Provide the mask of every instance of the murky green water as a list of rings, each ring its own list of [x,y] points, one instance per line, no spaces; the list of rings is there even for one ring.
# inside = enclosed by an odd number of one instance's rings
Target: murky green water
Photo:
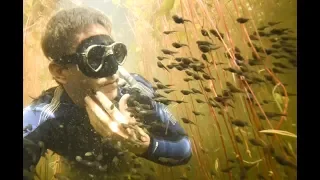
[[[188,133],[192,146],[193,154],[192,158],[187,165],[172,167],[165,167],[140,158],[132,160],[130,156],[122,158],[123,169],[113,171],[116,175],[110,175],[105,179],[141,179],[145,175],[152,179],[240,179],[244,177],[248,179],[296,179],[296,138],[287,135],[273,134],[269,136],[259,131],[277,129],[295,134],[297,129],[296,102],[296,55],[296,46],[297,8],[296,1],[264,0],[214,0],[210,1],[192,0],[175,0],[173,7],[163,8],[168,14],[161,15],[155,14],[164,1],[170,4],[169,0],[150,1],[146,0],[136,1],[131,0],[125,1],[97,1],[78,1],[85,5],[94,7],[106,13],[113,23],[113,37],[118,41],[125,43],[129,50],[128,58],[124,66],[128,71],[141,74],[156,86],[152,78],[157,78],[164,84],[173,84],[174,92],[167,94],[160,90],[156,91],[172,100],[182,100],[188,103],[172,103],[169,108],[179,122]],[[60,168],[54,170],[54,162],[59,156],[54,156],[47,161],[40,162],[38,166],[39,174],[45,179],[50,179],[55,170],[73,179],[103,179],[106,175],[83,171],[79,174],[79,169],[71,169],[59,158]],[[175,63],[179,64],[176,58],[181,57],[189,58],[195,66],[201,65],[198,72],[190,66],[182,70],[174,67],[168,72],[157,67],[157,56],[165,56],[169,58],[161,61],[166,66]],[[206,53],[202,53],[196,41],[202,40],[213,43],[213,47],[221,47]],[[180,24],[175,23],[171,17],[175,14],[191,21]],[[222,94],[226,90],[233,92],[227,81],[244,93],[234,93],[230,96]],[[193,88],[200,90],[202,94],[183,95],[180,90],[189,90]],[[74,6],[70,1],[61,1],[56,9]],[[173,56],[163,54],[160,49],[167,49],[179,52]],[[204,80],[194,80],[194,76],[187,76],[186,70],[199,75]],[[172,46],[173,41],[189,45],[178,49]],[[237,127],[234,120],[241,120],[249,125],[244,127]],[[282,87],[278,81],[285,85],[286,91],[291,94],[288,99],[284,96]],[[248,22],[241,24],[235,20],[240,17],[249,18]],[[182,121],[183,117],[193,121],[196,125],[187,124]],[[167,36],[161,32],[171,30],[178,31]],[[249,41],[254,44],[256,54],[248,45]],[[134,160],[142,163],[141,167],[134,167]],[[224,96],[223,103],[216,99],[219,95]],[[218,31],[223,34],[217,37],[211,32]],[[215,79],[205,80],[203,73]],[[203,36],[201,30],[207,31],[209,36]],[[241,72],[231,73],[229,67]],[[278,24],[270,26],[268,22],[280,22]],[[193,81],[185,82],[183,78],[191,78]],[[254,140],[259,141],[261,146],[254,145]],[[260,63],[263,65],[250,65],[250,62]],[[192,111],[200,112],[204,115],[195,115]],[[210,102],[217,104],[219,108],[211,106]],[[255,31],[263,26],[268,26],[263,30]],[[206,54],[208,62],[204,60],[202,54]],[[263,112],[269,113],[266,121]],[[273,113],[285,113],[284,117]],[[205,102],[200,104],[197,99]],[[254,58],[258,53],[260,58]],[[33,69],[26,69],[30,73]],[[264,82],[257,83],[258,79]],[[236,65],[235,57],[238,61]],[[38,72],[35,76],[40,76]]]

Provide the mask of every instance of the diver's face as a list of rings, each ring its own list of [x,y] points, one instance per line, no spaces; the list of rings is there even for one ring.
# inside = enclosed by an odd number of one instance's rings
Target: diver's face
[[[110,77],[96,78],[98,79],[88,77],[83,74],[77,67],[76,65],[70,65],[67,71],[68,71],[67,83],[66,84],[68,87],[73,89],[74,95],[80,98],[84,98],[87,95],[93,90],[98,92],[98,90],[102,92],[111,100],[113,100],[117,95],[117,86],[119,78],[118,75],[114,74],[114,75]],[[99,25],[92,25],[87,28],[85,32],[78,34],[77,38],[77,42],[74,47],[77,47],[83,40],[96,35],[110,35],[110,31],[109,33],[103,26]]]

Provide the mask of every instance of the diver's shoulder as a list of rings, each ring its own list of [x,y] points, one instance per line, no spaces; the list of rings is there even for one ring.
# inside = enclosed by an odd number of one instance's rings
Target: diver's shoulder
[[[56,87],[54,87],[47,90],[43,91],[41,95],[40,95],[36,98],[27,106],[23,108],[23,121],[24,123],[37,124],[39,125],[48,119],[52,119],[56,117],[57,115],[56,111],[59,107],[59,103],[53,102],[54,95]]]
[[[41,94],[37,97],[31,99],[33,99],[31,103],[30,102],[30,106],[37,106],[42,104],[46,104],[50,103],[54,95],[54,93],[57,88],[58,87],[52,87],[48,89],[41,92]]]
[[[142,83],[150,88],[152,88],[152,86],[151,82],[146,79],[141,75],[136,73],[130,73],[134,78],[135,80],[141,83]]]

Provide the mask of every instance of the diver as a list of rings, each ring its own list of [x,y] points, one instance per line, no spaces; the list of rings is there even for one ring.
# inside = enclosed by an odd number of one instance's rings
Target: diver
[[[188,163],[192,155],[191,144],[187,136],[177,132],[185,132],[164,104],[152,100],[154,93],[151,83],[138,74],[129,73],[122,67],[127,55],[127,49],[123,43],[114,41],[111,36],[111,24],[108,18],[101,12],[91,8],[78,7],[65,10],[61,10],[50,19],[41,40],[41,45],[43,53],[50,61],[48,68],[58,85],[45,91],[28,106],[23,109],[23,161],[24,177],[29,172],[33,172],[41,157],[45,155],[48,149],[71,162],[72,166],[85,170],[92,169],[96,172],[107,172],[121,151],[132,153],[137,156],[165,166],[176,166]],[[128,103],[131,96],[129,92],[129,88],[138,89],[141,95],[139,97],[148,103],[155,113],[144,116],[143,124],[152,126],[155,121],[164,124],[166,128],[161,131],[147,133],[142,127],[136,125],[138,120],[128,112]],[[169,136],[166,131],[172,132]]]

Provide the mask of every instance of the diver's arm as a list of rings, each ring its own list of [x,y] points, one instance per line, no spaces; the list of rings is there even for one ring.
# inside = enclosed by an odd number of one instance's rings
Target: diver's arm
[[[162,138],[151,136],[151,141],[148,150],[143,154],[139,156],[142,157],[151,161],[155,162],[155,163],[167,166],[174,166],[183,165],[188,163],[192,156],[192,152],[190,143],[188,138],[183,136],[180,140],[176,141],[171,141],[162,139]]]
[[[165,105],[161,103],[154,102],[156,114],[152,117],[148,117],[148,120],[159,120],[163,123],[167,125],[168,131],[171,131],[171,136],[176,136],[169,138],[165,138],[166,129],[163,129],[163,136],[159,136],[152,135],[152,131],[150,136],[151,140],[150,145],[146,153],[143,154],[142,157],[162,165],[170,166],[174,166],[186,164],[190,159],[192,157],[192,153],[191,144],[188,137],[184,135],[184,130],[174,118],[172,114],[168,111]],[[180,133],[173,133],[178,132]]]
[[[41,145],[38,145],[44,142],[43,138],[47,135],[44,131],[43,133],[44,128],[40,128],[39,123],[40,112],[32,109],[31,109],[29,105],[28,107],[24,108],[23,113],[23,160],[24,178],[28,178],[24,176],[30,175],[29,171],[36,167],[37,164],[41,157],[42,152],[45,151]]]

